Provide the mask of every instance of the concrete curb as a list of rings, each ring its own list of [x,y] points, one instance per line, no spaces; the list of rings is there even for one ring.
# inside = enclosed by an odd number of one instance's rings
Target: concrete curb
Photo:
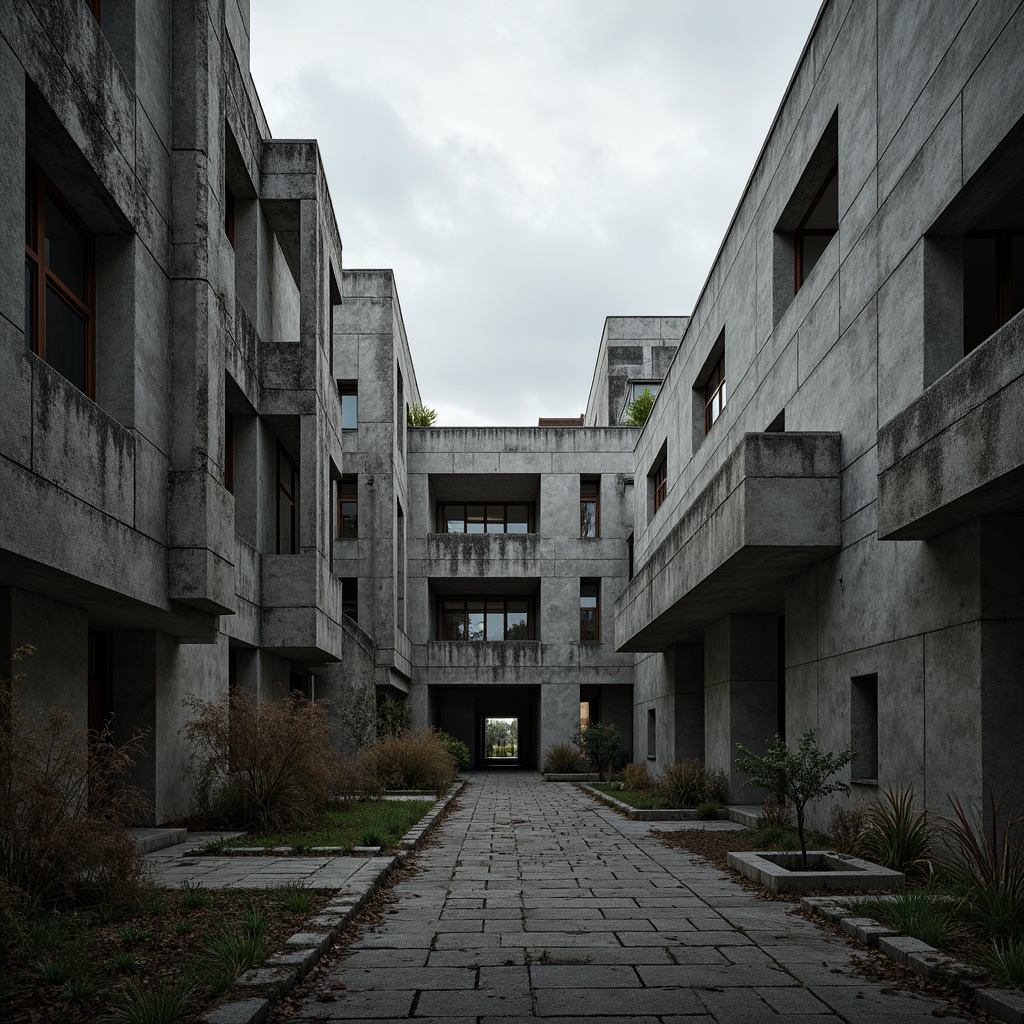
[[[400,852],[390,857],[374,858],[356,873],[345,889],[338,890],[332,900],[314,916],[306,920],[301,931],[288,938],[283,949],[237,979],[229,991],[238,997],[211,1010],[201,1018],[206,1024],[263,1024],[268,1017],[272,1001],[290,991],[324,956],[338,937],[400,861],[420,845],[448,806],[465,785],[467,780],[459,779],[449,789],[399,842]]]
[[[699,820],[696,808],[675,808],[658,810],[637,808],[616,798],[585,783],[577,782],[576,787],[632,820],[657,822],[662,821],[678,821]],[[718,820],[729,820],[729,808],[719,808]]]
[[[976,983],[981,976],[978,970],[913,937],[904,935],[870,918],[848,916],[848,907],[833,897],[802,897],[800,904],[802,909],[839,926],[844,933],[881,952],[890,958],[911,968],[914,972],[955,987],[964,997],[973,998],[978,1007],[1005,1024],[1024,1024],[1024,996],[1010,991],[979,987]]]

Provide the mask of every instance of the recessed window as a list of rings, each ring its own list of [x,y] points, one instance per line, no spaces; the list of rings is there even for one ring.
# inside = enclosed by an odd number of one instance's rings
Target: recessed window
[[[299,553],[298,534],[298,509],[299,475],[297,466],[279,442],[277,448],[277,528],[276,549],[278,554],[295,554]]]
[[[358,397],[357,382],[353,380],[342,380],[338,382],[338,387],[342,410],[341,424],[342,430],[353,430],[358,428]]]
[[[234,418],[230,412],[225,409],[225,464],[224,469],[225,487],[231,494],[234,490]]]
[[[600,529],[600,476],[581,476],[580,487],[580,536],[586,538],[598,538]]]
[[[580,580],[580,643],[600,643],[600,580]]]
[[[656,760],[657,735],[656,709],[650,707],[647,712],[647,760]]]
[[[851,773],[855,780],[876,781],[878,777],[878,679],[877,674],[855,676],[851,680],[851,745],[854,749],[855,755]]]
[[[519,641],[532,639],[532,625],[531,602],[528,598],[518,597],[497,597],[445,598],[441,599],[440,640],[467,642]]]
[[[630,384],[629,401],[633,401],[640,397],[645,390],[649,390],[652,395],[657,396],[661,389],[662,385],[661,381],[632,381]]]
[[[648,486],[651,514],[655,514],[664,502],[667,494],[667,441],[662,447],[648,475]]]
[[[442,503],[439,507],[438,528],[441,533],[498,534],[523,534],[531,532],[533,506],[526,503]]]
[[[1024,227],[1006,230],[968,233],[963,239],[964,355],[968,354],[1024,308]]]
[[[838,232],[839,220],[838,195],[838,164],[834,163],[795,232],[794,243],[794,294],[799,290],[816,265],[832,237]]]
[[[26,170],[25,248],[25,344],[91,399],[95,392],[94,311],[94,271],[93,238],[68,204],[34,164],[28,163]]]
[[[358,577],[341,577],[340,580],[342,588],[342,613],[353,621],[358,622]]]
[[[358,491],[356,475],[344,475],[341,479],[338,491],[338,538],[358,538]]]
[[[725,358],[724,351],[713,367],[707,380],[704,385],[704,425],[705,433],[709,432],[712,426],[720,416],[726,403],[727,393],[725,371]]]
[[[225,234],[233,249],[235,245],[235,228],[236,206],[234,193],[229,183],[226,180],[224,186],[225,191],[224,206],[224,228]]]

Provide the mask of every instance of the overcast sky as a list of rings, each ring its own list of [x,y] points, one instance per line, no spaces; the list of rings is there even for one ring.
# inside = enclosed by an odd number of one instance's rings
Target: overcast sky
[[[540,416],[576,416],[584,410],[605,315],[688,315],[698,294],[816,15],[817,0],[398,0],[252,0],[252,72],[274,137],[319,139],[343,243],[345,268],[393,268],[421,394],[443,425],[530,425]]]

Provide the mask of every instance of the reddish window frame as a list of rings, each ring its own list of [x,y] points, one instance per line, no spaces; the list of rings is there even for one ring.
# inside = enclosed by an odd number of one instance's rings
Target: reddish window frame
[[[25,263],[31,272],[30,298],[32,309],[31,332],[26,324],[26,346],[45,361],[46,357],[45,305],[48,286],[85,321],[84,393],[91,399],[95,399],[95,252],[93,235],[61,194],[49,181],[41,169],[30,159],[26,163],[26,230],[32,236],[25,239]],[[47,266],[44,258],[45,238],[45,198],[47,194],[86,240],[85,301],[81,299]],[[31,186],[34,186],[34,197],[30,199]]]
[[[655,513],[664,502],[667,494],[667,456],[662,458],[654,468],[651,475],[653,479],[654,488],[653,499],[653,506]]]
[[[601,530],[600,525],[600,477],[582,477],[580,491],[580,534],[582,538],[599,538]],[[587,518],[584,511],[585,507],[591,503],[594,507],[594,530],[592,534],[586,530]]]
[[[337,538],[358,538],[358,476],[345,474],[341,479],[338,486],[337,513]],[[352,532],[345,532],[345,521],[343,517],[343,503],[356,503],[356,522]]]
[[[838,232],[838,225],[834,228],[805,228],[806,223],[816,208],[823,195],[838,174],[838,161],[832,166],[808,207],[794,234],[794,294],[798,293],[806,278],[803,265],[803,239],[808,236],[823,236],[831,238]]]
[[[726,404],[726,394],[725,358],[724,352],[714,365],[704,386],[704,419],[705,435],[709,432],[712,426],[720,416]],[[716,413],[715,408],[715,398],[719,399]]]

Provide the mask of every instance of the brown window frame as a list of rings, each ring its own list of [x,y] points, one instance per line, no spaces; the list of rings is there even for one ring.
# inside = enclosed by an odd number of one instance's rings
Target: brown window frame
[[[600,476],[581,476],[580,491],[580,538],[591,539],[600,538],[601,533],[600,524]],[[586,532],[587,519],[584,512],[584,507],[591,504],[594,506],[594,529],[593,533]]]
[[[359,537],[358,526],[358,476],[353,474],[342,475],[338,488],[337,511],[338,520],[337,527],[339,539],[355,539]],[[343,514],[343,507],[345,503],[356,504],[356,510],[355,521],[351,532],[345,532],[345,518]]]
[[[457,643],[498,643],[523,642],[519,640],[508,640],[508,606],[510,602],[527,604],[527,640],[532,641],[536,639],[535,620],[535,602],[532,595],[515,594],[511,595],[446,595],[438,596],[437,615],[437,633],[439,641]],[[445,636],[445,617],[449,612],[445,605],[459,603],[463,605],[463,640]],[[486,636],[487,616],[496,612],[487,612],[487,604],[499,602],[503,604],[503,630],[501,639],[494,639]],[[484,636],[479,639],[473,639],[469,636],[468,619],[468,606],[471,602],[484,604]]]
[[[448,530],[448,516],[445,509],[451,508],[463,510],[462,522],[467,525],[468,521],[466,509],[471,506],[480,506],[484,508],[484,531],[472,534],[476,536],[497,535],[523,535],[535,533],[535,503],[526,501],[518,501],[500,502],[483,499],[471,501],[447,501],[437,502],[437,532],[456,535],[469,535],[468,529],[460,532]],[[525,532],[508,530],[508,511],[509,507],[525,507],[527,511],[527,528]],[[503,529],[499,531],[487,531],[488,517],[488,509],[500,508],[502,509],[502,521]]]
[[[712,368],[704,386],[704,424],[705,434],[709,433],[712,426],[720,417],[726,405],[727,397],[725,366],[725,355],[724,351]],[[718,411],[714,413],[714,403],[716,398],[719,398]]]
[[[657,512],[666,499],[667,493],[667,453],[664,453],[652,469],[650,476],[653,483],[653,511]]]
[[[358,382],[351,380],[339,380],[337,383],[338,388],[339,400],[342,406],[342,414],[341,421],[339,425],[341,429],[345,431],[358,429]],[[344,398],[351,397],[355,399],[355,414],[356,426],[345,426],[344,421]]]
[[[996,263],[996,298],[997,306],[994,330],[983,337],[979,337],[970,344],[968,337],[969,328],[968,319],[966,279],[964,282],[964,310],[963,323],[965,356],[981,345],[989,337],[1001,328],[1024,307],[1013,308],[1013,239],[1024,239],[1024,227],[1018,227],[973,231],[963,234],[964,241],[988,239],[996,243],[995,253]],[[967,262],[965,253],[964,262],[964,276],[966,277]]]
[[[299,491],[300,485],[299,468],[280,442],[277,442],[276,486],[275,490],[276,554],[299,554]],[[281,533],[280,498],[283,493],[292,507],[291,526],[289,541],[289,550],[282,550]],[[282,478],[282,458],[291,469],[291,489],[285,487]]]
[[[102,0],[86,0],[86,4],[98,24],[102,26],[101,13]]]
[[[596,644],[601,642],[601,627],[601,581],[597,579],[580,579],[580,644]],[[584,597],[593,597],[595,603],[593,607],[583,605]],[[588,636],[588,617],[592,615],[593,636]],[[584,594],[584,588],[595,590],[595,594]]]
[[[824,194],[838,174],[838,160],[832,165],[794,232],[794,296],[806,281],[806,275],[803,266],[804,261],[803,242],[805,237],[811,236],[832,238],[838,231],[838,225],[834,228],[805,228],[806,223],[815,210]]]
[[[95,399],[95,251],[94,236],[60,192],[50,182],[42,170],[32,160],[26,160],[26,233],[32,236],[25,239],[25,258],[31,282],[26,289],[32,317],[31,329],[25,324],[26,347],[46,362],[46,296],[48,287],[57,297],[85,321],[84,386],[81,391],[90,399]],[[83,235],[85,243],[84,289],[86,296],[84,301],[71,290],[45,262],[45,200],[47,196],[58,206],[74,227]]]

